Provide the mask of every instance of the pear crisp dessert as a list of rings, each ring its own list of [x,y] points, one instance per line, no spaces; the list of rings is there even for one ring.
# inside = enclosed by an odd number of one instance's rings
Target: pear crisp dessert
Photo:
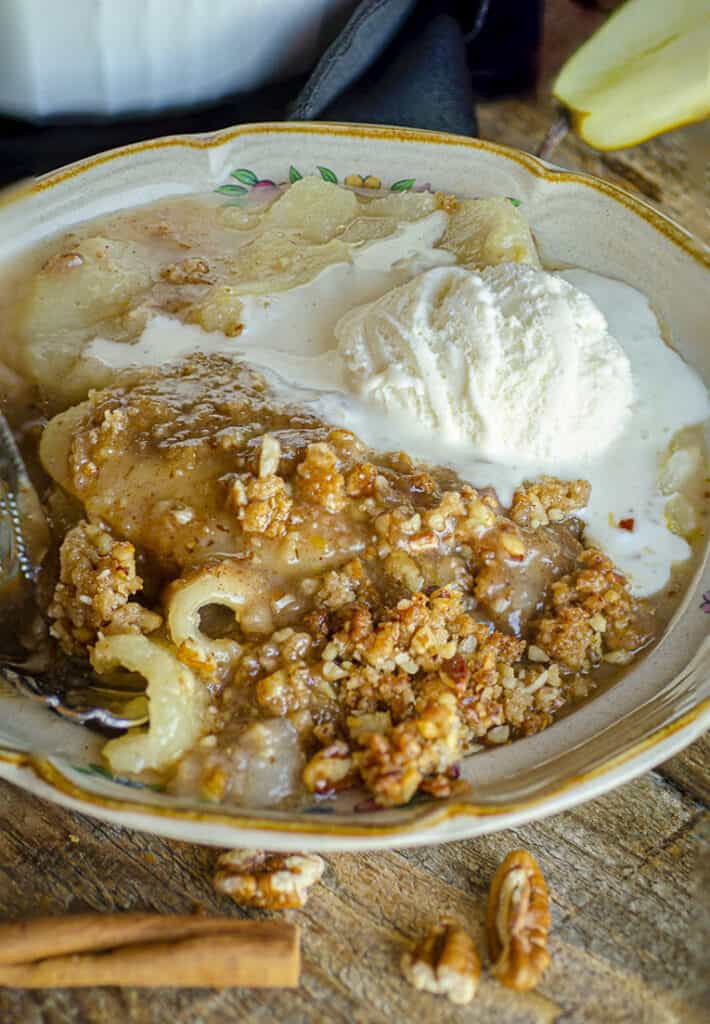
[[[5,408],[28,455],[50,530],[38,592],[48,637],[64,657],[88,662],[102,678],[140,688],[145,722],[105,743],[102,756],[112,774],[156,780],[177,796],[256,807],[288,806],[358,788],[377,807],[403,806],[418,793],[444,799],[458,790],[465,755],[535,735],[587,696],[619,679],[661,633],[703,543],[704,420],[707,397],[694,372],[664,342],[644,296],[625,285],[579,271],[555,273],[543,269],[522,212],[504,197],[470,200],[426,192],[364,194],[306,177],[258,203],[227,207],[215,196],[182,197],[116,213],[52,240],[0,274]],[[685,399],[650,411],[644,406],[644,386],[672,372]],[[631,342],[613,313],[618,306],[637,318]],[[643,335],[645,362],[633,347]]]

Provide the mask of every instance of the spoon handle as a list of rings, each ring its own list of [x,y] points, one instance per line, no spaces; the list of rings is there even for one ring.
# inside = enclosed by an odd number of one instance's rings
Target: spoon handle
[[[4,416],[0,413],[0,586],[6,586],[21,577],[32,584],[36,579],[37,567],[33,562],[23,533],[22,516],[22,493],[30,493],[31,485],[11,431]]]

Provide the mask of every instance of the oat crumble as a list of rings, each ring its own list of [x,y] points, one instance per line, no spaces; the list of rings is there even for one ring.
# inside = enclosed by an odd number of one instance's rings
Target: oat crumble
[[[98,526],[83,521],[67,533],[60,551],[60,575],[48,613],[52,621],[51,632],[68,654],[81,655],[102,636],[123,633],[150,633],[160,628],[162,617],[129,598],[142,590],[143,580],[136,574],[134,546],[128,542],[115,540],[110,533]]]
[[[166,580],[198,578],[194,567],[237,558],[258,583],[235,604],[234,621],[217,629],[230,657],[196,655],[194,638],[176,652],[215,694],[217,748],[198,757],[195,785],[210,800],[229,793],[230,758],[220,760],[220,735],[241,721],[283,721],[297,734],[305,759],[301,778],[306,789],[324,798],[359,781],[383,807],[405,803],[419,791],[445,798],[456,784],[459,760],[475,745],[499,745],[548,727],[560,711],[592,687],[598,667],[627,661],[654,636],[650,605],[631,596],[627,581],[601,552],[584,546],[578,512],[589,498],[588,483],[544,478],[519,488],[508,511],[491,491],[463,483],[449,470],[415,465],[405,454],[370,452],[354,435],[276,401],[259,375],[219,356],[192,356],[177,366],[124,375],[114,386],[94,395],[83,421],[69,441],[68,460],[72,492],[84,503],[89,520],[67,534],[62,547],[60,580],[50,609],[54,633],[71,653],[81,653],[106,631],[158,631],[162,619],[130,599],[142,589],[134,567],[136,550]],[[195,622],[192,635],[210,650],[208,622]],[[135,482],[128,497],[119,486],[130,466]]]

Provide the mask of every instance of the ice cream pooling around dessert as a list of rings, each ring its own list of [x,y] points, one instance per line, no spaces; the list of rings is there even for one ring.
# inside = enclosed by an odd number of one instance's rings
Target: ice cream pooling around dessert
[[[244,330],[238,338],[227,337],[161,314],[152,318],[135,344],[96,339],[82,356],[113,368],[173,362],[194,351],[226,353],[260,367],[289,401],[301,401],[324,420],[351,430],[379,450],[405,449],[413,458],[451,467],[476,486],[493,486],[505,506],[522,481],[547,473],[562,479],[586,478],[592,485],[590,503],[584,513],[587,539],[601,546],[629,578],[636,594],[652,594],[668,581],[672,564],[689,558],[689,543],[668,529],[664,515],[668,494],[660,492],[658,475],[670,441],[678,431],[703,421],[710,411],[706,390],[700,377],[664,340],[646,296],[631,286],[580,269],[550,274],[510,263],[478,273],[441,265],[454,262],[453,254],[431,246],[442,234],[446,215],[440,211],[401,227],[395,235],[363,245],[354,262],[330,265],[309,282],[279,293],[243,297]],[[633,383],[631,405],[614,439],[608,423],[600,425],[607,447],[585,457],[570,440],[537,423],[538,410],[547,415],[546,405],[523,402],[516,428],[524,442],[529,435],[565,445],[565,454],[554,461],[513,452],[501,458],[483,456],[470,441],[452,441],[443,430],[428,428],[410,410],[395,414],[358,395],[351,365],[337,352],[336,326],[350,323],[351,341],[357,324],[364,334],[363,311],[391,302],[391,294],[404,295],[416,308],[419,288],[436,279],[453,281],[468,296],[487,293],[488,319],[513,320],[525,305],[525,315],[537,324],[536,346],[540,346],[541,323],[570,323],[586,355],[602,352],[608,343],[619,362],[627,385],[627,362]],[[473,407],[467,396],[450,399],[439,391],[435,397],[446,414],[455,401],[463,404],[470,422]],[[616,414],[621,418],[628,389],[616,388]],[[625,517],[634,517],[634,532],[619,529],[615,524]],[[481,355],[491,349],[491,329],[479,343]],[[581,383],[585,375],[567,360],[566,370]],[[431,418],[431,386],[421,392]],[[447,372],[439,374],[439,383],[457,389]],[[576,317],[591,327],[586,338],[574,321]],[[585,440],[585,423],[573,425],[578,439]],[[517,330],[512,325],[508,343],[515,351]],[[525,292],[523,299],[514,294],[517,280]],[[596,393],[605,409],[610,395]],[[389,338],[402,338],[392,326]],[[363,344],[361,358],[372,358]],[[506,392],[511,419],[515,410]]]
[[[434,268],[367,305],[351,310],[336,325],[340,354],[347,367],[348,385],[385,415],[406,416],[445,441],[470,445],[479,457],[507,463],[528,460],[551,464],[601,453],[622,432],[634,393],[629,360],[618,342],[608,332],[606,319],[590,298],[565,280],[525,264],[507,263],[475,272],[459,267]]]

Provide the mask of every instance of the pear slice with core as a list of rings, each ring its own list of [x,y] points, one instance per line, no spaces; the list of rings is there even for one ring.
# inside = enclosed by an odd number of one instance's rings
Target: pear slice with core
[[[553,87],[554,97],[569,110],[574,131],[588,144],[600,150],[624,148],[686,123],[702,120],[710,115],[710,0],[627,0],[581,48],[564,65]]]

